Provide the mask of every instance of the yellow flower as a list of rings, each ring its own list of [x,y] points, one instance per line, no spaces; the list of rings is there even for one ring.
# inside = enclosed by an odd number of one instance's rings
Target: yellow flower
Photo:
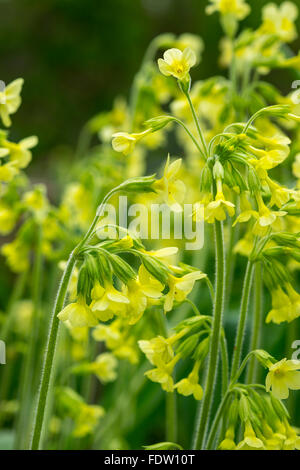
[[[291,314],[292,310],[292,305],[289,296],[279,287],[276,289],[272,290],[271,295],[272,293],[272,310],[268,314],[266,320],[267,323],[272,322],[279,324],[285,321],[291,322],[293,318]]]
[[[263,23],[260,30],[263,34],[269,34],[278,36],[282,41],[287,42],[291,42],[297,38],[297,31],[294,23],[298,16],[298,9],[296,5],[291,2],[287,1],[278,6],[273,3],[268,4],[264,7],[262,11],[263,19]]]
[[[38,141],[37,136],[30,136],[30,137],[23,139],[18,143],[10,142],[6,140],[1,141],[1,145],[8,150],[10,157],[10,161],[15,167],[19,169],[23,169],[27,167],[30,162],[32,158],[32,154],[30,150],[37,145]]]
[[[203,390],[200,384],[198,383],[199,377],[198,373],[200,365],[200,364],[199,360],[197,363],[196,361],[192,371],[188,376],[188,377],[181,380],[174,386],[181,395],[188,396],[193,395],[196,400],[201,400],[203,396]]]
[[[14,227],[16,222],[17,216],[16,212],[9,207],[2,203],[0,203],[0,234],[5,235],[9,233],[13,230]]]
[[[169,154],[167,160],[165,167],[163,177],[155,182],[153,185],[154,189],[163,196],[164,200],[174,212],[181,212],[182,208],[180,204],[183,202],[185,195],[185,185],[181,180],[177,179],[177,175],[181,167],[182,159],[178,159],[170,164],[170,159]]]
[[[165,287],[157,280],[141,265],[139,271],[137,279],[129,280],[126,286],[123,287],[122,291],[124,295],[128,298],[129,302],[127,306],[126,313],[126,318],[128,315],[129,323],[130,325],[134,324],[140,319],[144,312],[147,306],[148,298],[157,299],[162,296],[162,291]]]
[[[48,206],[48,202],[45,193],[45,188],[42,186],[37,186],[34,190],[28,191],[23,195],[23,203],[27,209],[30,209],[36,213],[40,213],[44,212],[47,208]]]
[[[266,234],[268,227],[272,226],[276,222],[276,218],[285,216],[288,213],[284,211],[272,211],[265,205],[261,196],[258,192],[256,196],[258,207],[258,213],[254,210],[252,214],[257,220],[253,228],[253,233],[259,236],[263,236]]]
[[[282,450],[300,450],[300,437],[297,433],[296,430],[291,427],[286,419],[285,420],[284,424],[286,431],[285,430],[286,436],[286,438],[283,444]]]
[[[11,124],[10,114],[14,114],[19,107],[21,103],[21,99],[20,95],[24,81],[22,78],[19,78],[10,83],[5,89],[4,91],[0,92],[0,116],[4,125],[8,128]]]
[[[261,169],[266,170],[273,169],[284,161],[288,156],[290,152],[290,149],[288,145],[282,145],[275,148],[268,150],[258,149],[252,146],[249,147],[249,149],[259,160],[254,159],[248,160],[257,170]]]
[[[18,170],[12,162],[8,162],[0,166],[0,182],[11,182],[14,177],[14,176],[18,174]]]
[[[271,197],[270,206],[276,205],[279,208],[283,206],[285,204],[290,200],[291,190],[281,186],[270,179],[272,178],[267,177],[267,182],[269,186],[271,193]]]
[[[167,76],[172,76],[180,80],[183,80],[187,78],[189,74],[190,68],[194,66],[197,60],[195,52],[191,49],[187,48],[182,52],[181,50],[174,48],[166,50],[164,54],[162,59],[158,59],[158,65],[161,73]]]
[[[234,450],[236,449],[236,445],[234,441],[235,434],[234,427],[235,426],[230,426],[227,431],[226,431],[224,440],[222,441],[221,442],[218,447],[219,450]]]
[[[97,341],[104,341],[109,349],[114,349],[118,347],[122,341],[122,335],[120,331],[120,320],[116,319],[109,325],[99,324],[93,331],[93,338]]]
[[[211,201],[207,206],[205,210],[206,221],[209,223],[213,223],[215,220],[222,221],[226,219],[226,211],[230,217],[233,217],[235,213],[235,205],[232,203],[226,200],[222,190],[221,182],[219,180],[217,183],[218,188],[216,196],[214,201]]]
[[[93,405],[88,405],[84,403],[80,403],[78,413],[75,419],[76,424],[72,434],[76,437],[83,437],[93,432],[98,423],[99,419],[104,415],[105,411],[101,406]]]
[[[91,292],[92,301],[90,305],[91,310],[98,319],[102,321],[106,321],[112,318],[116,314],[124,314],[126,305],[130,302],[128,298],[123,294],[116,289],[113,285],[108,282],[105,283],[105,287],[102,287],[98,281],[97,281]]]
[[[243,0],[210,0],[211,4],[206,9],[207,14],[211,14],[218,11],[223,15],[231,15],[236,18],[240,20],[244,19],[248,15],[250,11],[250,6]]]
[[[111,136],[113,137],[112,144],[113,149],[117,152],[121,152],[125,155],[127,155],[133,151],[137,142],[151,132],[151,129],[147,129],[146,131],[139,133],[134,133],[130,134],[125,132],[121,132],[115,133]]]
[[[174,384],[173,379],[171,375],[176,364],[181,357],[177,354],[168,364],[161,363],[157,368],[149,370],[145,374],[151,381],[159,383],[164,391],[169,392],[173,392],[174,388]]]
[[[16,238],[13,242],[9,243],[3,245],[1,250],[3,255],[7,258],[7,262],[11,269],[15,272],[22,272],[27,270],[29,266],[29,249],[27,245],[23,243],[20,239]]]
[[[58,314],[58,318],[62,321],[67,323],[67,326],[72,327],[83,327],[87,326],[89,327],[96,326],[98,322],[96,318],[90,309],[86,304],[83,298],[79,297],[77,301],[69,304]]]
[[[110,353],[104,353],[97,356],[96,360],[88,365],[89,371],[95,374],[101,382],[105,383],[114,381],[117,377],[117,373],[115,369],[116,369],[118,362],[116,358]]]
[[[178,278],[172,275],[169,275],[169,283],[168,281],[169,291],[165,298],[164,307],[164,311],[167,312],[171,311],[173,307],[174,301],[181,302],[185,300],[187,296],[192,290],[196,281],[205,277],[207,275],[199,271],[194,271],[185,275],[180,278]]]
[[[237,445],[236,450],[263,450],[265,449],[264,444],[261,439],[258,438],[255,433],[250,422],[248,420],[245,424],[244,439]]]
[[[144,353],[151,364],[158,366],[163,363],[167,363],[173,359],[174,355],[173,349],[170,344],[170,341],[161,336],[159,336],[149,340],[142,340],[138,341],[138,344],[143,353]]]
[[[274,364],[269,367],[269,371],[266,378],[266,390],[269,391],[272,389],[272,392],[275,397],[279,399],[284,399],[288,398],[289,394],[289,389],[294,390],[300,390],[300,360],[288,360],[285,358],[280,361]]]

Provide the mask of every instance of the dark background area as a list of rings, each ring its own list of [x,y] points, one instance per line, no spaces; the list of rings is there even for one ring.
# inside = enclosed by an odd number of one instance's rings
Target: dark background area
[[[55,157],[53,149],[65,144],[75,146],[80,129],[87,120],[97,112],[110,109],[116,95],[127,95],[133,78],[141,62],[145,49],[152,38],[163,32],[183,33],[188,32],[201,35],[206,43],[201,65],[193,71],[193,78],[204,78],[221,71],[218,67],[219,41],[222,35],[217,14],[206,16],[204,10],[209,1],[195,0],[0,0],[0,47],[1,67],[0,78],[7,83],[20,76],[25,79],[22,106],[14,117],[11,137],[16,140],[35,133],[39,138],[39,145],[34,154],[34,161],[28,172],[42,180],[45,159],[51,167],[51,159]],[[269,1],[251,0],[252,14],[243,22],[246,26],[257,27],[261,14],[261,7]],[[290,84],[280,80],[281,75],[277,75],[274,81],[279,81],[285,91],[290,90]],[[300,47],[299,43],[292,46],[296,52]]]

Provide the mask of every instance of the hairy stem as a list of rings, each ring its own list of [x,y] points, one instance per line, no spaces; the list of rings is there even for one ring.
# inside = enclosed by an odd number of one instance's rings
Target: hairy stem
[[[43,430],[43,426],[50,382],[53,372],[53,365],[58,333],[59,325],[58,313],[62,310],[65,300],[69,282],[76,260],[75,249],[70,256],[61,281],[52,315],[50,328],[43,365],[40,388],[38,395],[38,399],[33,428],[33,432],[30,447],[31,450],[38,450],[40,447],[41,437]]]
[[[254,287],[255,299],[254,312],[253,319],[252,334],[250,344],[250,352],[259,348],[260,339],[260,335],[262,316],[262,266],[258,262],[255,267]],[[252,358],[248,366],[246,379],[246,383],[251,383],[256,381],[256,363],[254,358]]]
[[[225,257],[223,233],[223,227],[222,222],[215,221],[215,234],[216,256],[216,283],[212,330],[210,342],[208,368],[206,377],[205,392],[202,406],[197,419],[193,447],[195,449],[202,449],[203,447],[209,415],[212,403],[217,367],[221,333],[222,323],[222,318],[224,307],[225,281]]]
[[[231,378],[235,375],[238,369],[240,362],[246,323],[250,294],[252,281],[253,267],[253,261],[248,261],[245,275],[242,296],[240,312],[239,321],[237,329],[232,363]]]

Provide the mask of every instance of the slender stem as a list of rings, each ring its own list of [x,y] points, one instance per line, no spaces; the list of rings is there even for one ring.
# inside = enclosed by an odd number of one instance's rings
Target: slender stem
[[[37,228],[37,239],[32,276],[32,288],[33,310],[31,324],[28,350],[24,362],[24,367],[22,367],[21,390],[19,399],[20,405],[20,411],[18,417],[15,444],[15,448],[18,449],[24,448],[25,442],[28,437],[28,423],[30,420],[32,405],[32,399],[34,384],[34,375],[36,360],[37,345],[39,338],[40,308],[40,304],[42,291],[41,286],[42,284],[41,279],[43,259],[42,252],[42,229],[40,225]]]
[[[253,267],[254,266],[252,261],[248,261],[245,275],[242,296],[240,312],[239,321],[237,329],[236,337],[233,356],[231,375],[232,378],[236,373],[238,369],[242,352],[243,341],[244,337],[247,315],[252,281]]]
[[[37,406],[34,421],[32,438],[30,446],[31,451],[39,449],[40,445],[46,407],[50,382],[53,372],[53,364],[57,340],[57,336],[59,327],[59,320],[57,316],[63,307],[69,282],[76,260],[76,248],[70,256],[61,281],[51,319],[51,324],[47,344],[44,360]]]
[[[207,444],[207,448],[208,450],[212,448],[218,428],[220,421],[221,418],[226,406],[230,394],[229,390],[225,395],[223,399],[220,404],[216,414],[208,437]]]
[[[222,331],[221,336],[221,351],[222,371],[222,396],[225,396],[228,387],[229,371],[229,366],[228,353],[227,344],[225,336],[224,331]]]
[[[209,290],[210,296],[210,297],[213,304],[215,296],[214,289],[213,285],[208,276],[207,275],[204,279],[206,283]]]
[[[255,300],[253,320],[252,335],[250,343],[250,352],[259,348],[260,337],[262,314],[262,267],[260,263],[256,263],[255,270],[254,284],[255,292]],[[246,383],[250,384],[251,383],[256,380],[256,362],[254,358],[252,358],[248,366],[247,372]]]
[[[216,260],[216,282],[215,299],[213,313],[213,322],[210,342],[208,368],[207,372],[204,397],[202,407],[197,417],[193,448],[196,449],[201,449],[203,446],[210,410],[212,403],[215,380],[217,368],[222,322],[222,318],[224,307],[225,281],[225,255],[224,248],[223,227],[222,222],[216,221],[214,226],[215,230]]]
[[[208,150],[204,135],[203,134],[199,121],[194,108],[189,92],[185,92],[185,96],[186,96],[190,106],[192,113],[196,126],[202,145],[206,156],[208,155]]]
[[[197,141],[188,128],[180,119],[174,118],[174,122],[177,122],[180,126],[184,127],[183,128],[189,136],[197,148],[198,150],[205,159],[205,156],[202,150]]]
[[[244,370],[246,366],[249,359],[254,355],[254,351],[252,351],[248,353],[242,362],[240,366],[236,372],[231,379],[230,384],[230,386],[234,385],[238,380],[240,376]]]

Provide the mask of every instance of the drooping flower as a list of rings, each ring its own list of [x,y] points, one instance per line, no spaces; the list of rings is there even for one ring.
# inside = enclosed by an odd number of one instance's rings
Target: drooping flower
[[[12,142],[5,140],[1,140],[1,145],[8,151],[10,158],[10,162],[18,169],[22,169],[26,168],[31,161],[32,157],[31,149],[36,146],[38,142],[38,138],[35,136],[30,136],[19,141],[19,143]]]
[[[98,355],[95,361],[89,364],[88,365],[88,370],[96,375],[101,382],[105,383],[114,381],[116,379],[117,375],[116,369],[118,362],[114,355],[110,353],[103,353]]]
[[[205,209],[206,221],[209,223],[214,223],[215,220],[222,221],[226,219],[227,213],[232,218],[235,213],[235,206],[231,201],[227,201],[223,193],[221,180],[217,180],[217,193],[214,201],[209,202],[209,203]]]
[[[138,344],[143,353],[144,353],[151,364],[158,366],[163,363],[167,363],[173,359],[174,353],[169,340],[161,336],[159,336],[149,340],[142,340],[138,341]]]
[[[180,80],[183,80],[187,78],[191,67],[195,65],[197,60],[195,52],[191,49],[187,48],[182,52],[181,50],[174,48],[166,50],[164,54],[162,59],[158,59],[158,65],[161,73],[167,76],[172,76]]]
[[[148,299],[157,299],[161,297],[164,286],[157,280],[141,265],[139,269],[138,275],[137,279],[129,280],[123,288],[123,293],[129,301],[126,310],[126,317],[128,317],[129,324],[134,324],[140,319],[144,312],[146,308],[148,303]]]
[[[250,422],[248,420],[245,424],[244,439],[237,445],[236,450],[264,450],[265,448],[263,441],[257,437]]]
[[[288,360],[285,358],[280,361],[274,364],[269,367],[269,371],[266,378],[266,390],[268,391],[272,390],[274,396],[279,399],[284,399],[288,398],[289,394],[289,389],[294,390],[300,390],[300,360]]]
[[[9,243],[4,244],[1,250],[2,254],[7,258],[7,262],[11,269],[15,272],[22,272],[26,271],[29,267],[29,253],[30,251],[28,247],[21,239],[17,238]]]
[[[266,320],[267,323],[272,322],[279,324],[285,321],[289,322],[292,321],[292,306],[291,301],[289,297],[281,288],[282,287],[278,287],[272,290],[271,295],[272,293],[272,308],[268,314]]]
[[[112,141],[112,145],[113,149],[117,152],[120,152],[126,155],[130,154],[134,149],[137,142],[151,132],[151,129],[148,129],[143,132],[139,133],[134,133],[130,134],[126,132],[122,132],[114,133],[112,136],[113,140]]]
[[[174,387],[181,395],[188,396],[193,395],[196,400],[201,400],[203,396],[203,390],[200,384],[198,383],[199,379],[199,372],[200,362],[196,361],[192,371],[188,376],[188,377],[183,379],[176,383]]]
[[[177,354],[171,361],[166,364],[162,363],[154,369],[148,370],[145,374],[151,381],[159,383],[164,391],[169,392],[173,392],[174,388],[174,382],[172,377],[172,373],[176,364],[180,358]]]
[[[15,113],[18,109],[21,103],[21,99],[20,95],[24,81],[21,77],[12,82],[2,91],[0,91],[0,116],[4,125],[8,128],[11,124],[10,115]]]
[[[15,225],[17,217],[17,212],[5,204],[4,203],[0,203],[0,234],[5,235],[11,232],[13,229]]]
[[[95,405],[88,405],[85,403],[80,403],[78,413],[75,418],[75,426],[72,434],[76,437],[83,437],[93,432],[98,423],[99,419],[104,415],[105,411],[101,406]]]
[[[225,434],[225,438],[223,439],[219,445],[218,449],[221,450],[235,450],[236,448],[236,443],[234,442],[235,434],[234,427],[232,424],[227,430]]]
[[[169,283],[168,281],[169,291],[165,298],[164,309],[165,313],[171,311],[173,307],[174,301],[181,302],[185,300],[187,296],[192,290],[196,281],[205,277],[207,275],[199,271],[194,271],[179,278],[169,274]]]
[[[112,318],[116,314],[121,314],[125,312],[126,304],[129,304],[129,299],[123,294],[114,287],[111,283],[107,282],[105,283],[105,287],[101,286],[97,280],[91,292],[92,301],[90,307],[93,313],[98,319],[102,321],[106,321]]]
[[[183,182],[177,178],[178,173],[180,169],[182,161],[180,158],[176,160],[170,164],[170,159],[169,154],[167,160],[165,167],[163,177],[155,182],[153,185],[154,190],[163,195],[164,200],[168,205],[174,212],[181,212],[182,210],[181,204],[184,199],[185,193],[185,186]]]
[[[82,327],[89,326],[87,327],[95,326],[99,323],[91,310],[86,304],[84,299],[80,295],[77,301],[69,304],[58,314],[58,318],[62,321],[67,323],[71,327]]]

